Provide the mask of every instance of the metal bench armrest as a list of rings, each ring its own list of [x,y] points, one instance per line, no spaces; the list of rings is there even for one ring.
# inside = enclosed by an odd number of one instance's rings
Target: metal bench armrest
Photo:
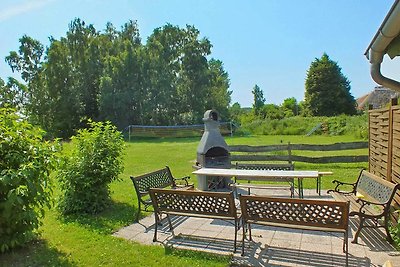
[[[369,201],[364,199],[363,199],[360,198],[356,200],[356,202],[361,203],[360,212],[362,208],[367,205],[375,205],[384,207],[388,204],[386,203],[382,203]]]
[[[178,180],[185,181],[185,185],[188,186],[189,184],[188,179],[190,179],[190,176],[183,176],[185,177],[177,178],[173,178],[174,184],[176,183],[174,182]]]
[[[345,194],[355,194],[356,190],[356,187],[357,183],[350,183],[342,182],[338,180],[333,180],[332,183],[336,184],[335,188],[333,190],[329,190],[328,192],[333,191],[333,192],[337,192]],[[341,186],[343,186],[346,185],[352,186],[352,190],[350,191],[345,191],[340,189]]]

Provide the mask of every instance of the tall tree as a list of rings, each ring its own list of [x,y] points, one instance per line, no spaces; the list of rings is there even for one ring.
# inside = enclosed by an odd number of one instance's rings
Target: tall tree
[[[118,47],[119,52],[115,53],[111,52],[106,58],[105,70],[101,79],[99,105],[100,103],[100,119],[105,120],[109,120],[115,124],[120,130],[130,124],[141,124],[140,120],[142,115],[141,108],[141,102],[145,101],[145,97],[143,93],[141,81],[142,77],[141,72],[142,53],[141,52],[142,48],[140,42],[139,32],[137,28],[136,22],[131,21],[124,25],[121,32],[115,32],[114,38],[112,39],[113,47]]]
[[[5,59],[11,68],[13,72],[19,72],[23,81],[26,83],[26,86],[21,83],[13,82],[13,86],[22,93],[22,91],[26,100],[24,110],[32,123],[41,125],[43,126],[47,124],[47,118],[41,114],[47,114],[48,106],[49,102],[48,98],[48,94],[45,88],[43,72],[43,62],[44,46],[38,41],[28,36],[25,35],[19,39],[20,45],[18,52],[12,50],[10,53]]]
[[[26,103],[26,99],[25,94],[26,90],[26,86],[13,78],[9,77],[6,84],[0,77],[0,108],[9,107],[16,109],[19,113],[26,116],[24,106]]]
[[[184,29],[168,24],[163,27],[155,29],[153,33],[148,40],[145,49],[148,63],[147,68],[149,81],[148,85],[152,108],[149,111],[152,124],[168,124],[199,122],[206,107],[207,88],[210,88],[210,78],[208,66],[208,62],[206,56],[210,54],[211,45],[208,39],[199,39],[199,31],[192,26],[187,26]]]
[[[260,114],[260,112],[263,107],[265,103],[265,99],[263,93],[263,92],[257,84],[253,87],[253,88],[252,92],[254,97],[253,108],[254,111],[256,115]]]
[[[296,98],[293,97],[284,99],[282,104],[281,107],[285,116],[285,117],[289,117],[294,116],[299,114],[299,106],[297,102]]]
[[[59,39],[50,37],[50,44],[46,49],[37,41],[25,35],[20,40],[21,45],[18,52],[11,52],[6,59],[12,70],[19,72],[26,85],[11,79],[7,85],[0,81],[0,104],[8,102],[16,105],[17,96],[30,120],[39,125],[51,136],[68,138],[78,129],[86,126],[87,119],[98,120],[111,120],[120,130],[131,124],[170,125],[201,122],[204,110],[214,108],[228,117],[227,109],[230,102],[229,79],[221,61],[206,58],[211,54],[211,44],[207,38],[200,38],[200,32],[193,25],[182,28],[168,24],[155,30],[148,39],[146,45],[142,45],[136,21],[129,21],[118,32],[110,22],[102,33],[78,18],[70,23],[66,36]]]
[[[320,59],[316,58],[311,64],[310,68],[307,72],[307,76],[305,84],[305,107],[308,114],[312,116],[333,116],[341,114],[345,114],[352,115],[356,113],[356,103],[354,97],[351,95],[350,90],[351,89],[349,80],[342,74],[341,69],[336,62],[332,61],[325,52]]]
[[[65,37],[58,40],[51,38],[50,46],[47,51],[47,58],[45,76],[47,89],[46,89],[49,95],[49,102],[47,113],[47,127],[45,129],[52,135],[59,137],[66,138],[74,134],[76,129],[80,127],[80,123],[84,109],[81,99],[82,92],[81,91],[81,87],[77,86],[74,64],[68,48],[68,41]]]
[[[214,109],[218,111],[222,119],[225,120],[229,119],[229,112],[228,108],[231,101],[231,95],[232,91],[229,91],[229,87],[230,83],[228,73],[224,70],[222,61],[213,59],[209,60],[210,83],[210,87],[208,89],[206,108],[209,109]]]

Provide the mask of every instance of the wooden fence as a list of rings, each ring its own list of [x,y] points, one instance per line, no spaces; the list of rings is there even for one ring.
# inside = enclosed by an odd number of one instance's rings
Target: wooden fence
[[[338,143],[326,145],[296,144],[286,144],[262,146],[254,146],[242,145],[230,146],[231,154],[231,161],[284,161],[289,163],[296,162],[319,163],[340,163],[363,162],[368,162],[368,155],[333,156],[310,157],[302,155],[297,155],[292,152],[295,151],[331,151],[350,150],[368,148],[368,142],[354,142],[350,143]],[[269,154],[270,152],[274,152],[273,154]]]
[[[397,105],[397,99],[393,99],[390,106],[386,108],[371,110],[369,110],[369,171],[385,179],[394,183],[400,183],[400,106]],[[395,209],[400,209],[400,191],[398,193],[393,204]]]

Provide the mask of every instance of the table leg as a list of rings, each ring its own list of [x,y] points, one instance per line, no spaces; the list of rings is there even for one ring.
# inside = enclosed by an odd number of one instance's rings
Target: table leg
[[[319,175],[317,179],[317,192],[320,197],[321,195],[321,176]]]
[[[299,198],[304,198],[303,193],[303,180],[302,178],[298,178],[298,186],[299,194]]]

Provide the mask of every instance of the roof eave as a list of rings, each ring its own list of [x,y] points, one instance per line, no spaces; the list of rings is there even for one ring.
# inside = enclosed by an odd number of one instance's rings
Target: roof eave
[[[396,0],[386,16],[382,24],[372,40],[365,53],[364,54],[369,60],[371,64],[371,76],[375,82],[379,84],[392,89],[400,92],[400,83],[392,79],[386,77],[382,75],[381,70],[381,64],[385,55],[390,44],[396,37],[400,35],[400,0]]]

